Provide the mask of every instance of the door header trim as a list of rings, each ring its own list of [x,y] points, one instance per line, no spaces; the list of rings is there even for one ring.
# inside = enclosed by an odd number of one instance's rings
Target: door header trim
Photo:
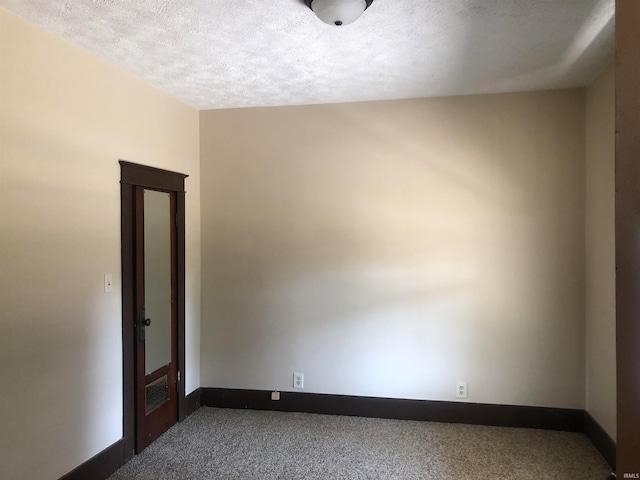
[[[122,160],[118,160],[121,166],[121,184],[133,185],[138,186],[180,192],[185,192],[184,181],[188,175],[143,165],[137,164]]]

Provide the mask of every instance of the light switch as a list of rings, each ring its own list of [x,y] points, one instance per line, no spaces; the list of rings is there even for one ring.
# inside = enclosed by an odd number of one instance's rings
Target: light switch
[[[112,276],[111,274],[107,274],[105,275],[104,276],[104,292],[107,293],[112,292],[113,287],[112,282]]]

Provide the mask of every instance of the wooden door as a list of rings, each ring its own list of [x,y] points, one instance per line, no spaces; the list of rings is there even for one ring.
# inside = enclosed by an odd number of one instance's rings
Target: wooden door
[[[173,424],[186,418],[189,408],[185,393],[184,372],[185,356],[185,181],[188,175],[132,163],[121,160],[121,229],[122,251],[122,324],[123,366],[123,451],[125,462],[142,450]],[[159,295],[165,307],[158,312],[155,299],[158,295],[146,291],[159,274],[153,269],[158,266],[154,261],[145,262],[145,242],[152,237],[162,238],[169,255],[159,255],[148,250],[159,246],[153,243],[148,247],[146,253],[163,258],[164,271],[170,270],[168,283],[164,282],[164,294]],[[160,326],[170,323],[170,348],[163,350],[165,356],[153,349],[152,344]],[[159,198],[164,207],[150,208],[155,202],[148,198]],[[161,218],[160,222],[150,219],[157,214]],[[152,228],[158,228],[161,233],[151,232]],[[150,232],[145,235],[145,222]],[[169,268],[165,262],[170,257]],[[166,334],[162,343],[167,344]],[[145,201],[150,210],[145,209]],[[167,297],[169,304],[167,316]]]
[[[640,168],[640,0],[616,0],[616,7],[616,233],[616,270],[617,394],[617,478],[640,478]]]
[[[176,422],[178,417],[177,390],[177,319],[176,222],[176,194],[137,186],[135,190],[136,196],[136,226],[135,230],[136,256],[136,302],[137,318],[134,326],[136,339],[136,451],[140,452],[156,439]]]

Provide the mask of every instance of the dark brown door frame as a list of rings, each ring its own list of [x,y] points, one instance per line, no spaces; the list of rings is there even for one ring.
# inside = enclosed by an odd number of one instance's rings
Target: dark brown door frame
[[[146,282],[145,243],[145,192],[162,192],[170,196],[170,207],[171,291],[171,347],[169,365],[147,374],[145,357],[146,341],[136,341],[136,378],[138,382],[136,386],[136,452],[140,452],[177,422],[177,389],[172,388],[177,385],[177,274],[178,268],[176,260],[177,233],[176,222],[176,193],[172,191],[150,189],[147,187],[135,186],[136,258],[136,313],[138,320],[136,330],[138,337],[144,328],[141,323],[142,317],[146,318],[145,311],[145,286]],[[167,374],[170,387],[168,401],[147,413],[146,393],[148,384],[161,377]]]
[[[185,377],[184,373],[185,357],[185,196],[184,181],[187,175],[132,163],[121,160],[121,227],[122,249],[121,253],[122,263],[122,334],[123,356],[123,421],[124,461],[131,459],[135,453],[136,434],[135,351],[135,341],[136,337],[134,325],[137,313],[135,303],[136,281],[135,250],[135,190],[136,186],[176,193],[176,197],[177,303],[177,378],[178,422],[186,418],[187,406],[185,395]]]
[[[640,0],[616,0],[616,202],[615,206],[616,250],[616,323],[617,389],[617,478],[639,478],[640,470]]]

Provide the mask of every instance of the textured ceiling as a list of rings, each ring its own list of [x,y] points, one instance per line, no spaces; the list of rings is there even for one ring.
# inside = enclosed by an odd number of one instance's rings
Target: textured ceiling
[[[87,50],[152,85],[200,109],[326,103],[565,88],[588,85],[614,56],[614,0],[378,0],[352,25],[337,27],[323,24],[301,0],[76,0],[67,2],[51,0],[0,0],[0,5],[31,22]]]

